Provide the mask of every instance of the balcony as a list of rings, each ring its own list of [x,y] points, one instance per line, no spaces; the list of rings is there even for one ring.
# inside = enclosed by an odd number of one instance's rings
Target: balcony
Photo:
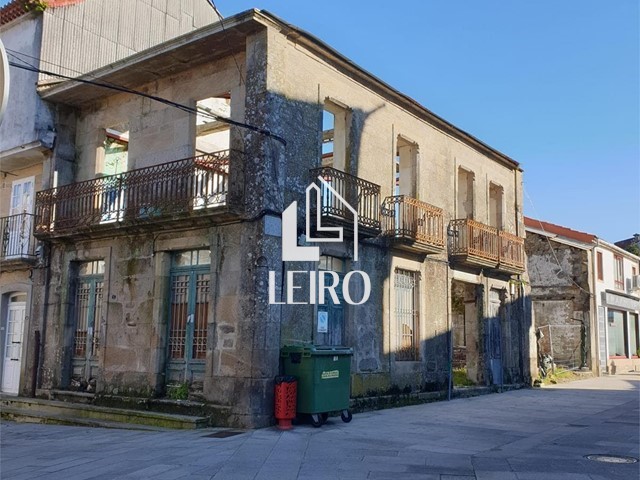
[[[320,212],[323,224],[335,224],[347,227],[347,232],[353,224],[354,219],[351,211],[338,196],[342,197],[358,213],[358,230],[360,235],[375,236],[379,234],[381,225],[380,220],[380,186],[357,177],[330,167],[323,167],[311,170],[312,176],[320,188],[320,205],[315,206]],[[318,181],[318,177],[322,178],[332,189]]]
[[[499,263],[498,268],[503,271],[515,274],[523,273],[525,269],[524,248],[524,239],[504,231],[498,231],[499,241]]]
[[[439,253],[443,251],[445,246],[444,235],[444,223],[442,209],[405,195],[385,197],[382,207],[382,233],[396,248],[415,253]]]
[[[449,225],[449,254],[455,262],[472,267],[483,267],[493,269],[507,273],[516,274],[524,272],[524,239],[514,235],[470,219],[457,219],[451,221]]]
[[[0,259],[5,269],[12,265],[17,266],[23,265],[26,266],[33,264],[36,258],[35,251],[35,239],[32,234],[34,222],[34,215],[24,213],[0,218],[0,237],[1,241],[0,252]]]
[[[112,232],[114,228],[128,228],[150,224],[157,225],[161,223],[169,226],[186,218],[193,219],[194,224],[213,215],[230,215],[227,207],[229,162],[230,151],[223,151],[129,171],[118,175],[107,176],[38,192],[36,196],[36,218],[35,235],[44,237],[67,236],[92,232]]]

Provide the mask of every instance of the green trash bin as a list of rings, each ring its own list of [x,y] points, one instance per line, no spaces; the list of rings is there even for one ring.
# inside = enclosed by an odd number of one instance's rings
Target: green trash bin
[[[313,425],[319,427],[327,418],[330,412],[340,411],[343,422],[351,421],[352,416],[349,410],[350,390],[350,366],[353,349],[345,347],[315,346],[306,345],[304,346],[286,346],[281,349],[281,355],[283,359],[285,375],[292,375],[298,378],[297,401],[297,412],[311,415]]]

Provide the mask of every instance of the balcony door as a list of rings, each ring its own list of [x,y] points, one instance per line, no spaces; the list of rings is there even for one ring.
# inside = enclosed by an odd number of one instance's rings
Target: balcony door
[[[104,144],[104,162],[102,168],[102,175],[104,176],[102,192],[100,196],[101,212],[101,223],[108,223],[122,220],[125,209],[125,195],[124,186],[122,182],[121,174],[127,171],[128,165],[128,127],[117,129],[107,129]]]
[[[12,182],[11,200],[10,207],[10,216],[8,220],[7,231],[8,235],[6,241],[3,241],[3,255],[6,259],[23,257],[29,255],[29,246],[32,228],[32,216],[34,205],[34,177],[23,178]]]
[[[196,250],[176,253],[173,259],[170,280],[169,329],[167,375],[167,384],[187,382],[191,384],[203,382],[207,345],[207,330],[209,315],[210,261],[210,250]]]

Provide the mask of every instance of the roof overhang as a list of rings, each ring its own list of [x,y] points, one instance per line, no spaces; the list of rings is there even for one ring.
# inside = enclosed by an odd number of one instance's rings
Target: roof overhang
[[[256,10],[249,10],[240,14],[224,19],[224,27],[219,23],[214,23],[158,45],[78,77],[78,79],[111,84],[130,89],[138,89],[142,85],[183,72],[199,65],[221,59],[240,52],[244,52],[246,36],[265,27],[255,20]],[[44,100],[79,107],[114,94],[115,90],[95,85],[68,80],[42,82],[39,86],[39,93]]]
[[[552,241],[562,244],[574,247],[585,250],[590,250],[594,248],[596,244],[590,243],[586,243],[575,240],[570,239],[561,236],[544,230],[531,227],[525,225],[525,230],[527,233],[531,233],[543,236],[547,238]]]

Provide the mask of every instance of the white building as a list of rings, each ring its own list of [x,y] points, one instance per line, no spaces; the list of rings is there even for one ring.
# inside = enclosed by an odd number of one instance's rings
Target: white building
[[[640,370],[640,330],[639,325],[640,303],[640,258],[614,245],[597,238],[593,252],[594,259],[593,280],[595,295],[594,299],[597,310],[598,354],[600,369],[612,374],[632,370]]]

